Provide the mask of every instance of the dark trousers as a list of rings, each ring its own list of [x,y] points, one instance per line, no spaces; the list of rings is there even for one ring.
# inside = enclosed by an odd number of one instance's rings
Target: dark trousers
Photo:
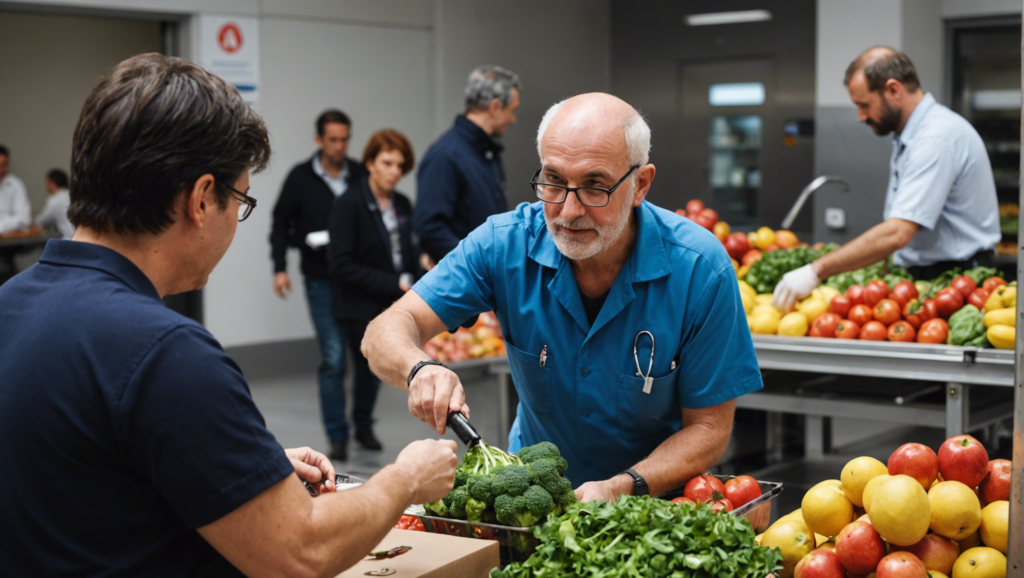
[[[305,281],[306,293],[311,319],[316,330],[322,361],[318,369],[319,396],[323,422],[329,439],[332,443],[339,442],[347,442],[349,435],[348,425],[346,419],[346,403],[344,382],[345,366],[344,333],[334,316],[334,302],[330,281],[306,276]]]
[[[371,431],[373,421],[372,416],[380,382],[370,369],[368,361],[361,352],[361,343],[369,322],[362,321],[343,321],[341,323],[348,346],[352,354],[354,366],[353,405],[352,418],[356,433],[367,432]]]

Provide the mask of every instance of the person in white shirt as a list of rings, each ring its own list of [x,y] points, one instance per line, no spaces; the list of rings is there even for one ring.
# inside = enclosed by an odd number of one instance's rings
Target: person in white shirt
[[[75,228],[70,222],[67,216],[70,200],[68,185],[68,178],[65,172],[59,169],[52,169],[46,175],[44,185],[49,196],[43,210],[35,219],[36,224],[41,227],[54,226],[63,239],[69,239],[73,236]]]
[[[31,208],[24,183],[17,177],[8,172],[10,154],[8,149],[0,144],[0,234],[27,228],[31,222]]]

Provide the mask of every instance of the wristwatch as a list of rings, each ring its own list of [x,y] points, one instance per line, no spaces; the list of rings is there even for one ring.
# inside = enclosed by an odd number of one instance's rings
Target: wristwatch
[[[407,378],[407,389],[411,384],[411,382],[420,369],[428,365],[435,365],[443,367],[447,369],[447,366],[440,362],[432,359],[429,359],[418,362],[412,369],[409,374]]]
[[[633,496],[649,496],[649,488],[645,479],[633,469],[628,469],[619,474],[626,474],[632,477],[634,482],[633,487]]]

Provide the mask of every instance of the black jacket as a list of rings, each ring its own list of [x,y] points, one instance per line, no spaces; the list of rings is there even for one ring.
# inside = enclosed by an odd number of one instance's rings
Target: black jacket
[[[336,318],[342,321],[370,321],[405,294],[399,286],[400,274],[407,272],[417,276],[419,269],[418,258],[419,252],[414,244],[412,226],[413,209],[408,198],[396,191],[391,194],[399,224],[403,262],[403,271],[396,271],[393,265],[390,240],[377,203],[364,176],[358,183],[352,184],[345,194],[337,198],[331,211],[329,228],[330,240],[328,252]]]
[[[270,239],[275,273],[286,271],[286,254],[289,246],[300,248],[301,254],[301,269],[304,275],[325,280],[329,278],[326,248],[313,249],[304,241],[309,232],[327,230],[331,208],[335,200],[334,193],[321,177],[313,171],[312,157],[293,167],[285,181],[273,212],[273,221]],[[346,158],[347,180],[349,188],[363,179],[366,172],[364,166],[352,159]]]

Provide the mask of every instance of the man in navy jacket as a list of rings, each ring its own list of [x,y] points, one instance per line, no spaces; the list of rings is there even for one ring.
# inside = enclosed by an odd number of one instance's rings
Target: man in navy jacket
[[[489,216],[507,211],[508,205],[505,193],[505,176],[500,157],[503,147],[497,140],[516,119],[515,112],[519,105],[520,82],[516,74],[499,66],[489,65],[476,68],[470,73],[466,90],[466,113],[456,117],[454,126],[437,140],[426,152],[417,175],[417,204],[414,216],[414,228],[422,248],[436,264],[473,230],[484,223]]]

